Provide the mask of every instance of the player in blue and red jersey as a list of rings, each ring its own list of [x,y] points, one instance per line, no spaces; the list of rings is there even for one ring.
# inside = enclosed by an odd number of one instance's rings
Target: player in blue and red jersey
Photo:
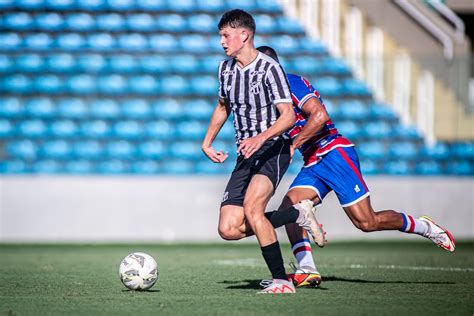
[[[320,204],[326,195],[333,190],[338,198],[342,207],[355,226],[365,232],[369,232],[385,230],[397,230],[408,233],[414,233],[428,238],[444,249],[453,252],[455,248],[455,241],[450,233],[426,216],[415,218],[405,213],[392,210],[374,211],[370,203],[369,190],[362,176],[358,157],[353,144],[339,133],[329,117],[321,97],[311,84],[303,77],[291,74],[287,74],[292,95],[293,107],[296,114],[296,125],[287,132],[292,140],[292,153],[296,150],[300,151],[304,159],[304,165],[292,183],[279,209],[284,210],[298,202],[308,199],[312,201],[315,205]],[[321,279],[311,254],[311,247],[305,231],[297,225],[287,223],[286,228],[294,254],[300,266],[291,277],[298,286],[313,285],[319,284]],[[257,49],[278,61],[277,53],[270,47],[262,46]]]

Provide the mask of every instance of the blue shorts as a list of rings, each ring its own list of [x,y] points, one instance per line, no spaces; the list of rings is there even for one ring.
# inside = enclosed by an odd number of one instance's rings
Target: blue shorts
[[[352,205],[370,195],[370,193],[361,174],[360,169],[359,159],[354,147],[338,147],[321,157],[319,162],[309,167],[303,167],[298,174],[290,186],[289,190],[296,188],[308,188],[314,190],[322,201],[329,192],[333,189],[341,205],[345,207]]]

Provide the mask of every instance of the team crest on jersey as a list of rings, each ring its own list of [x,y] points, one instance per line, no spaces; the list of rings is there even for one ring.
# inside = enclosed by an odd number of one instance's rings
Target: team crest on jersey
[[[261,85],[261,81],[253,81],[251,84],[251,92],[256,95],[260,93]]]

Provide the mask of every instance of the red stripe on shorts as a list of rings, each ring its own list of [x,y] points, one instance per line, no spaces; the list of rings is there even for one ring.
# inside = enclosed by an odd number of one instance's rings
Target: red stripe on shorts
[[[337,150],[348,164],[357,176],[367,192],[369,191],[358,169],[353,163],[341,147],[338,147]]]

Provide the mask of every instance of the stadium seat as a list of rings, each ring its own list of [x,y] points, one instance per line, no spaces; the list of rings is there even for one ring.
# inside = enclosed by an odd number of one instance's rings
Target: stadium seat
[[[126,50],[133,51],[139,51],[148,49],[148,43],[147,38],[143,35],[139,33],[132,33],[128,34],[123,34],[119,36],[118,37],[118,44],[119,48]]]
[[[23,12],[16,12],[14,13],[8,13],[4,14],[1,20],[2,24],[1,23],[2,28],[7,30],[18,31],[27,30],[31,29],[34,23],[32,18],[29,13]]]
[[[361,160],[371,159],[369,160],[379,160],[385,158],[387,154],[386,148],[384,144],[378,141],[371,141],[369,142],[362,142],[356,146],[357,153],[361,156]]]
[[[286,34],[292,34],[296,35],[299,34],[303,34],[305,33],[304,29],[300,23],[296,20],[292,18],[288,17],[284,15],[280,15],[276,20],[277,31]]]
[[[96,169],[99,173],[106,174],[122,174],[127,172],[129,168],[129,165],[123,161],[115,159],[115,160],[102,161],[98,163]]]
[[[451,145],[450,151],[454,156],[459,158],[462,159],[474,159],[474,143],[472,142],[462,142],[458,143],[455,143]]]
[[[193,14],[195,15],[190,15],[188,19],[188,30],[193,32],[200,33],[211,33],[216,32],[216,26],[218,22],[214,17],[208,14]],[[260,28],[260,24],[256,24],[259,25],[259,30]]]
[[[53,174],[58,173],[62,170],[62,166],[61,163],[55,160],[40,160],[42,161],[37,161],[32,163],[31,171],[34,173],[43,174]]]
[[[174,126],[167,121],[163,120],[156,120],[158,121],[153,121],[145,124],[145,131],[146,137],[156,140],[166,140],[171,139],[175,137],[175,130]]]
[[[466,160],[459,160],[448,164],[446,168],[446,171],[450,174],[462,176],[470,176],[474,175],[474,164],[472,161]]]
[[[14,5],[21,9],[27,10],[31,10],[44,9],[45,5],[45,1],[43,0],[14,0]]]
[[[163,10],[165,7],[165,1],[167,0],[139,0],[141,1],[137,1],[136,5],[138,9],[146,11],[154,12]]]
[[[118,105],[116,101],[111,99],[97,99],[90,102],[90,116],[94,118],[103,119],[118,119],[120,115],[120,110]]]
[[[218,76],[200,76],[198,77],[194,77],[191,79],[190,88],[193,93],[200,96],[213,96],[217,95],[217,92],[219,88],[219,83],[217,77]]]
[[[127,16],[126,21],[126,26],[127,26],[129,30],[133,31],[142,32],[150,32],[156,30],[157,28],[155,21],[155,20],[151,15],[144,13],[141,13],[137,14],[132,14]]]
[[[32,33],[34,34],[29,34],[25,35],[23,41],[23,45],[26,49],[37,50],[46,50],[52,47],[53,44],[53,40],[49,34],[45,33]]]
[[[72,98],[67,98],[65,99],[59,99],[57,103],[57,112],[59,117],[73,119],[80,119],[78,120],[84,119],[88,117],[89,108],[82,99]]]
[[[167,61],[170,63],[172,71],[175,73],[181,73],[190,74],[199,71],[198,62],[196,58],[193,55],[189,54],[178,54],[180,55],[176,55],[169,57],[171,58]]]
[[[185,121],[178,123],[176,127],[177,136],[182,139],[185,140],[202,140],[207,130],[207,124],[197,121]]]
[[[56,37],[55,42],[56,47],[66,50],[71,51],[77,50],[85,47],[86,43],[86,41],[83,35],[82,34],[74,33],[67,33],[63,34],[60,34]],[[47,45],[46,48],[48,47]]]
[[[0,50],[14,50],[19,48],[22,44],[22,38],[16,33],[0,33]]]
[[[384,173],[394,175],[408,175],[412,173],[412,166],[406,161],[390,161],[384,164],[384,170],[383,168]]]
[[[136,150],[135,145],[127,141],[121,140],[117,141],[113,141],[109,142],[105,145],[105,153],[109,158],[114,159],[130,159],[134,157],[135,156],[135,152]]]
[[[343,101],[339,103],[339,111],[342,119],[353,120],[361,120],[366,118],[368,114],[368,111],[364,103],[358,100],[352,100],[348,101]]]
[[[107,66],[106,60],[102,55],[98,54],[82,54],[78,56],[77,57],[76,62],[78,70],[85,73],[95,73],[100,72],[106,69],[106,64]]]
[[[391,121],[395,122],[398,120],[397,116],[393,110],[388,106],[384,104],[373,102],[368,105],[371,120],[372,119],[379,119],[387,121]]]
[[[96,90],[96,83],[93,77],[89,75],[83,74],[82,75],[78,75],[72,76],[68,79],[67,79],[65,84],[67,88],[68,91],[73,94],[90,94],[95,92]]]
[[[110,135],[111,131],[110,125],[105,121],[101,120],[96,120],[92,121],[86,121],[81,123],[80,127],[80,131],[81,135],[87,138],[94,139],[106,138]]]
[[[104,94],[109,95],[118,95],[123,94],[127,92],[127,80],[121,75],[115,74],[111,74],[113,75],[108,75],[100,76],[96,82],[97,86],[97,91]]]
[[[370,96],[371,94],[370,90],[369,89],[366,84],[358,80],[350,78],[342,80],[343,92],[344,94],[350,96]]]
[[[76,67],[76,65],[74,57],[70,54],[55,54],[47,57],[45,63],[47,69],[51,72],[60,72],[58,73],[66,72],[70,72],[75,71]]]
[[[15,141],[7,142],[5,146],[8,156],[17,159],[30,160],[36,158],[38,149],[36,144],[30,140],[21,140]]]
[[[24,113],[28,116],[34,118],[51,118],[55,117],[56,113],[55,114],[56,108],[51,99],[44,97],[38,98],[31,98],[25,102],[25,108]]]
[[[442,171],[442,167],[439,162],[432,160],[428,160],[426,161],[422,161],[417,164],[415,168],[415,172],[418,174],[423,175],[439,175],[443,173]]]
[[[254,16],[256,24],[258,27],[258,33],[262,34],[266,34],[274,32],[275,28],[277,27],[275,19],[271,16],[267,14],[258,14]]]
[[[203,35],[195,34],[190,34],[186,35],[182,35],[179,39],[179,43],[182,50],[189,52],[200,53],[204,53],[209,52],[211,51],[209,43],[209,38]]]
[[[194,0],[167,0],[167,7],[166,9],[170,11],[182,13],[192,13],[195,9],[195,4]]]
[[[12,137],[14,134],[14,127],[11,121],[6,119],[0,119],[0,139],[3,139]]]
[[[188,141],[181,141],[177,142],[173,142],[169,147],[169,152],[174,159],[183,159],[196,160],[202,154],[201,147],[200,143],[196,142]]]
[[[80,159],[98,159],[102,157],[103,157],[103,150],[104,152],[103,146],[101,143],[95,140],[87,140],[83,141],[79,141],[72,145],[72,151],[74,156]]]
[[[15,75],[4,77],[1,83],[0,88],[1,91],[7,92],[19,95],[26,93],[30,93],[32,89],[32,83],[30,78],[24,75],[20,74],[15,74]]]
[[[133,0],[107,0],[107,5],[109,10],[114,11],[123,11],[125,12],[130,11],[135,9],[135,1]]]
[[[214,110],[214,108],[211,103],[204,99],[195,99],[193,98],[185,103],[183,107],[184,113],[188,118],[195,120],[209,120]]]
[[[50,132],[51,136],[58,138],[69,138],[73,137],[78,136],[78,129],[77,125],[74,121],[70,120],[58,120],[60,121],[55,121],[51,123],[50,128]]]
[[[389,149],[390,157],[396,159],[414,159],[418,156],[418,150],[417,145],[411,142],[395,142],[397,143],[392,143],[389,147]]]
[[[188,94],[189,91],[188,82],[184,77],[176,75],[172,75],[170,76],[166,76],[161,78],[160,83],[160,90],[161,94],[167,96],[167,95],[178,96],[184,95]]]
[[[45,6],[46,8],[54,11],[69,10],[75,9],[75,1],[73,0],[45,0]]]
[[[42,94],[57,94],[64,91],[64,80],[60,77],[59,76],[50,74],[51,75],[42,75],[35,77],[33,83],[34,91],[35,91]]]
[[[199,174],[212,175],[223,174],[227,175],[231,173],[233,171],[234,165],[234,164],[229,161],[224,162],[223,164],[219,164],[213,163],[209,160],[207,161],[199,161],[195,166],[195,172]]]
[[[156,161],[150,160],[146,160],[144,161],[135,161],[131,164],[131,168],[130,169],[132,173],[143,175],[149,174],[153,175],[160,172],[160,166]]]
[[[57,140],[53,141],[47,141],[42,144],[40,148],[39,154],[40,154],[42,158],[49,159],[64,159],[70,157],[72,152],[71,145],[67,142],[63,140]]]
[[[224,58],[222,55],[212,54],[209,55],[207,54],[201,58],[200,61],[200,69],[205,73],[210,73],[216,75],[217,73],[219,64]]]
[[[150,75],[136,75],[138,76],[133,76],[129,78],[128,84],[130,92],[142,95],[152,95],[157,93],[159,89],[159,84],[155,77]]]
[[[178,160],[167,161],[163,162],[161,170],[165,173],[168,174],[173,174],[177,175],[182,174],[188,174],[193,172],[194,170],[194,163],[191,161],[186,160],[182,159],[176,159]]]
[[[167,153],[167,149],[164,144],[164,143],[160,141],[153,140],[151,141],[140,142],[137,148],[138,155],[140,158],[149,159],[159,159],[163,158],[166,154]]]
[[[119,138],[124,139],[136,139],[141,138],[144,134],[144,129],[143,125],[136,121],[132,120],[128,120],[124,121],[119,121],[115,123],[113,127],[114,135]]]
[[[1,98],[0,99],[0,117],[10,119],[21,117],[23,114],[23,105],[20,99],[15,97],[3,97]]]
[[[156,25],[157,29],[163,32],[184,32],[188,30],[187,22],[185,18],[181,15],[177,14],[162,14],[157,17],[156,21]]]
[[[257,6],[255,2],[255,0],[239,0],[238,4],[238,8],[239,8],[248,12],[251,12],[257,10]],[[234,0],[226,0],[227,2],[227,8],[228,10],[233,9],[236,7],[235,2]]]
[[[109,14],[101,14],[96,16],[95,18],[95,22],[97,29],[110,32],[111,31],[123,31],[125,28],[125,22],[122,16],[116,13],[111,13]]]
[[[203,11],[211,13],[221,13],[225,11],[225,7],[226,5],[225,0],[199,0],[197,1],[196,2],[196,7],[198,11]]]
[[[44,66],[44,58],[43,58],[37,54],[24,54],[17,56],[15,59],[15,67],[17,72],[22,73],[30,73],[43,71],[45,67]]]
[[[83,10],[89,12],[100,11],[105,9],[106,7],[106,0],[76,0],[76,3],[79,10]]]
[[[13,71],[14,65],[13,58],[12,58],[9,56],[4,55],[0,55],[0,73],[8,73]]]
[[[342,60],[343,59],[328,57],[324,57],[321,63],[322,65],[322,71],[327,74],[335,75],[339,75],[340,76],[344,75],[346,76],[351,75],[351,70],[347,63]]]
[[[256,10],[266,13],[280,14],[282,11],[281,7],[278,1],[270,0],[257,0],[256,3]]]
[[[111,50],[116,47],[116,42],[114,37],[108,33],[95,33],[97,34],[92,34],[87,37],[87,47],[94,50],[101,51],[106,51]]]
[[[379,163],[378,162],[371,159],[361,159],[361,170],[362,174],[367,175],[372,175],[381,173],[381,171],[379,167]]]
[[[412,126],[405,126],[400,124],[396,124],[393,129],[393,133],[392,136],[399,139],[399,140],[408,141],[420,141],[423,139],[422,138],[419,132],[416,127]]]
[[[60,15],[56,13],[43,13],[45,14],[40,14],[36,16],[35,21],[35,27],[43,31],[49,31],[47,32],[62,30],[64,27],[64,21],[61,15]]]
[[[65,20],[64,22],[67,29],[73,31],[95,31],[96,27],[94,18],[91,15],[87,13],[73,13],[75,14],[70,14],[66,16],[65,15]]]
[[[17,126],[17,131],[20,137],[33,138],[45,137],[47,133],[47,126],[44,121],[38,120],[27,120],[20,122]]]
[[[156,52],[164,52],[166,53],[175,51],[178,47],[178,42],[176,38],[172,35],[170,34],[161,34],[157,35],[153,35],[149,37],[149,44],[151,49]]]
[[[170,71],[171,67],[169,59],[159,55],[150,55],[148,56],[142,56],[142,57],[138,59],[138,62],[142,71],[146,73],[161,74]]]
[[[370,139],[376,139],[390,137],[392,132],[392,129],[389,123],[382,121],[369,121],[363,125],[363,130],[364,136]]]
[[[167,120],[172,120],[177,119],[185,114],[184,110],[181,104],[175,99],[169,98],[159,99],[152,103],[152,110],[156,118]]]
[[[343,90],[342,86],[336,78],[332,77],[318,77],[314,80],[313,81],[310,77],[309,79],[310,81],[318,92],[324,97],[336,97],[340,96]]]
[[[360,127],[359,124],[349,120],[350,121],[338,121],[335,125],[339,132],[340,133],[344,136],[354,141],[362,136],[362,132]]]
[[[297,74],[305,76],[321,74],[322,72],[323,66],[320,60],[311,56],[295,56],[291,61],[289,65]]]
[[[121,102],[120,106],[122,115],[129,119],[134,119],[145,120],[149,118],[151,113],[151,107],[145,99],[131,99]]]
[[[444,160],[448,159],[450,155],[450,151],[448,146],[446,144],[442,143],[438,143],[433,146],[424,145],[420,150],[420,154],[421,154],[423,158],[427,159]]]
[[[235,141],[235,130],[231,119],[229,119],[222,127],[219,133],[218,138],[221,138],[219,139],[230,141],[230,140]]]
[[[278,54],[291,54],[299,50],[300,46],[298,41],[297,40],[297,39],[292,36],[288,35],[282,35],[280,36],[274,36],[270,38],[269,42],[270,46],[274,48]]]
[[[1,161],[0,164],[0,173],[3,174],[17,174],[24,173],[28,171],[27,165],[24,161],[20,160],[10,160],[8,161]]]
[[[94,171],[94,167],[93,163],[87,160],[74,160],[72,161],[66,161],[64,164],[64,171],[71,174],[86,174],[93,173]]]

